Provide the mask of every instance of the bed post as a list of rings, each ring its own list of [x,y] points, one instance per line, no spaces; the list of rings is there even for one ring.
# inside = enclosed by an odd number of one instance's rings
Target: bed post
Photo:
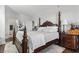
[[[59,10],[58,17],[58,26],[59,38],[59,44],[61,44],[61,17],[60,19],[61,15]]]
[[[41,19],[39,18],[39,28],[41,24],[40,23],[41,23]]]
[[[28,41],[27,36],[26,25],[25,27],[23,36],[22,45],[22,53],[27,53],[28,51],[28,47],[27,44],[28,46]]]
[[[13,44],[15,44],[16,36],[15,28],[14,27],[13,34]]]

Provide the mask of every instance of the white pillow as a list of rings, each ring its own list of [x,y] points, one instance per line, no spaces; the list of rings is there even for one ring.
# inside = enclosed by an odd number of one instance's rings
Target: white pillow
[[[46,29],[46,27],[39,27],[37,31],[42,31]]]
[[[24,31],[25,26],[21,26],[23,27],[19,28],[19,31]]]
[[[51,26],[47,27],[45,31],[48,32],[57,32],[58,31],[58,27],[56,26]]]
[[[44,32],[57,32],[58,31],[58,27],[56,26],[49,26],[47,27],[41,27],[37,30],[39,31]]]
[[[47,26],[47,28],[57,29],[59,27],[55,26]]]

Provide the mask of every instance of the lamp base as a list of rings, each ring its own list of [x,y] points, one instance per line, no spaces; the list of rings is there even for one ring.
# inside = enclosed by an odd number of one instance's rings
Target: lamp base
[[[63,31],[63,34],[65,34],[65,31]]]

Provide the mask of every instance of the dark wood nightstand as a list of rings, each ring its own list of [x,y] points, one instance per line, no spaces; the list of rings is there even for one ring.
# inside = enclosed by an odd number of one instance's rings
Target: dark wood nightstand
[[[62,33],[61,40],[61,45],[65,47],[71,49],[75,49],[76,51],[79,47],[79,35],[75,35]]]

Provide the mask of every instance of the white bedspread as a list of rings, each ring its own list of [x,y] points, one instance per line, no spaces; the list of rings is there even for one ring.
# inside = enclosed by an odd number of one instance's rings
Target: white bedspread
[[[28,37],[28,41],[30,41],[28,43],[30,50],[34,51],[34,49],[35,49],[46,44],[44,35],[41,33],[35,31],[31,31],[27,33]],[[21,42],[22,42],[23,36],[23,31],[18,31],[16,35],[17,39]]]
[[[45,40],[45,36],[41,33],[35,31],[32,31],[28,32],[28,37],[31,41],[29,42],[32,42],[32,46],[34,46],[32,48],[33,50],[37,48],[46,44]]]
[[[58,32],[40,32],[44,34],[45,38],[45,42],[47,43],[48,42],[59,38],[59,36]]]
[[[54,33],[49,32],[45,32],[33,31],[29,31],[27,32],[28,38],[29,51],[30,50],[29,52],[32,52],[37,48],[44,45],[48,42],[56,39],[60,37],[59,36],[58,32],[52,32]],[[23,36],[23,31],[18,31],[16,35],[17,39],[21,42],[22,42]]]

